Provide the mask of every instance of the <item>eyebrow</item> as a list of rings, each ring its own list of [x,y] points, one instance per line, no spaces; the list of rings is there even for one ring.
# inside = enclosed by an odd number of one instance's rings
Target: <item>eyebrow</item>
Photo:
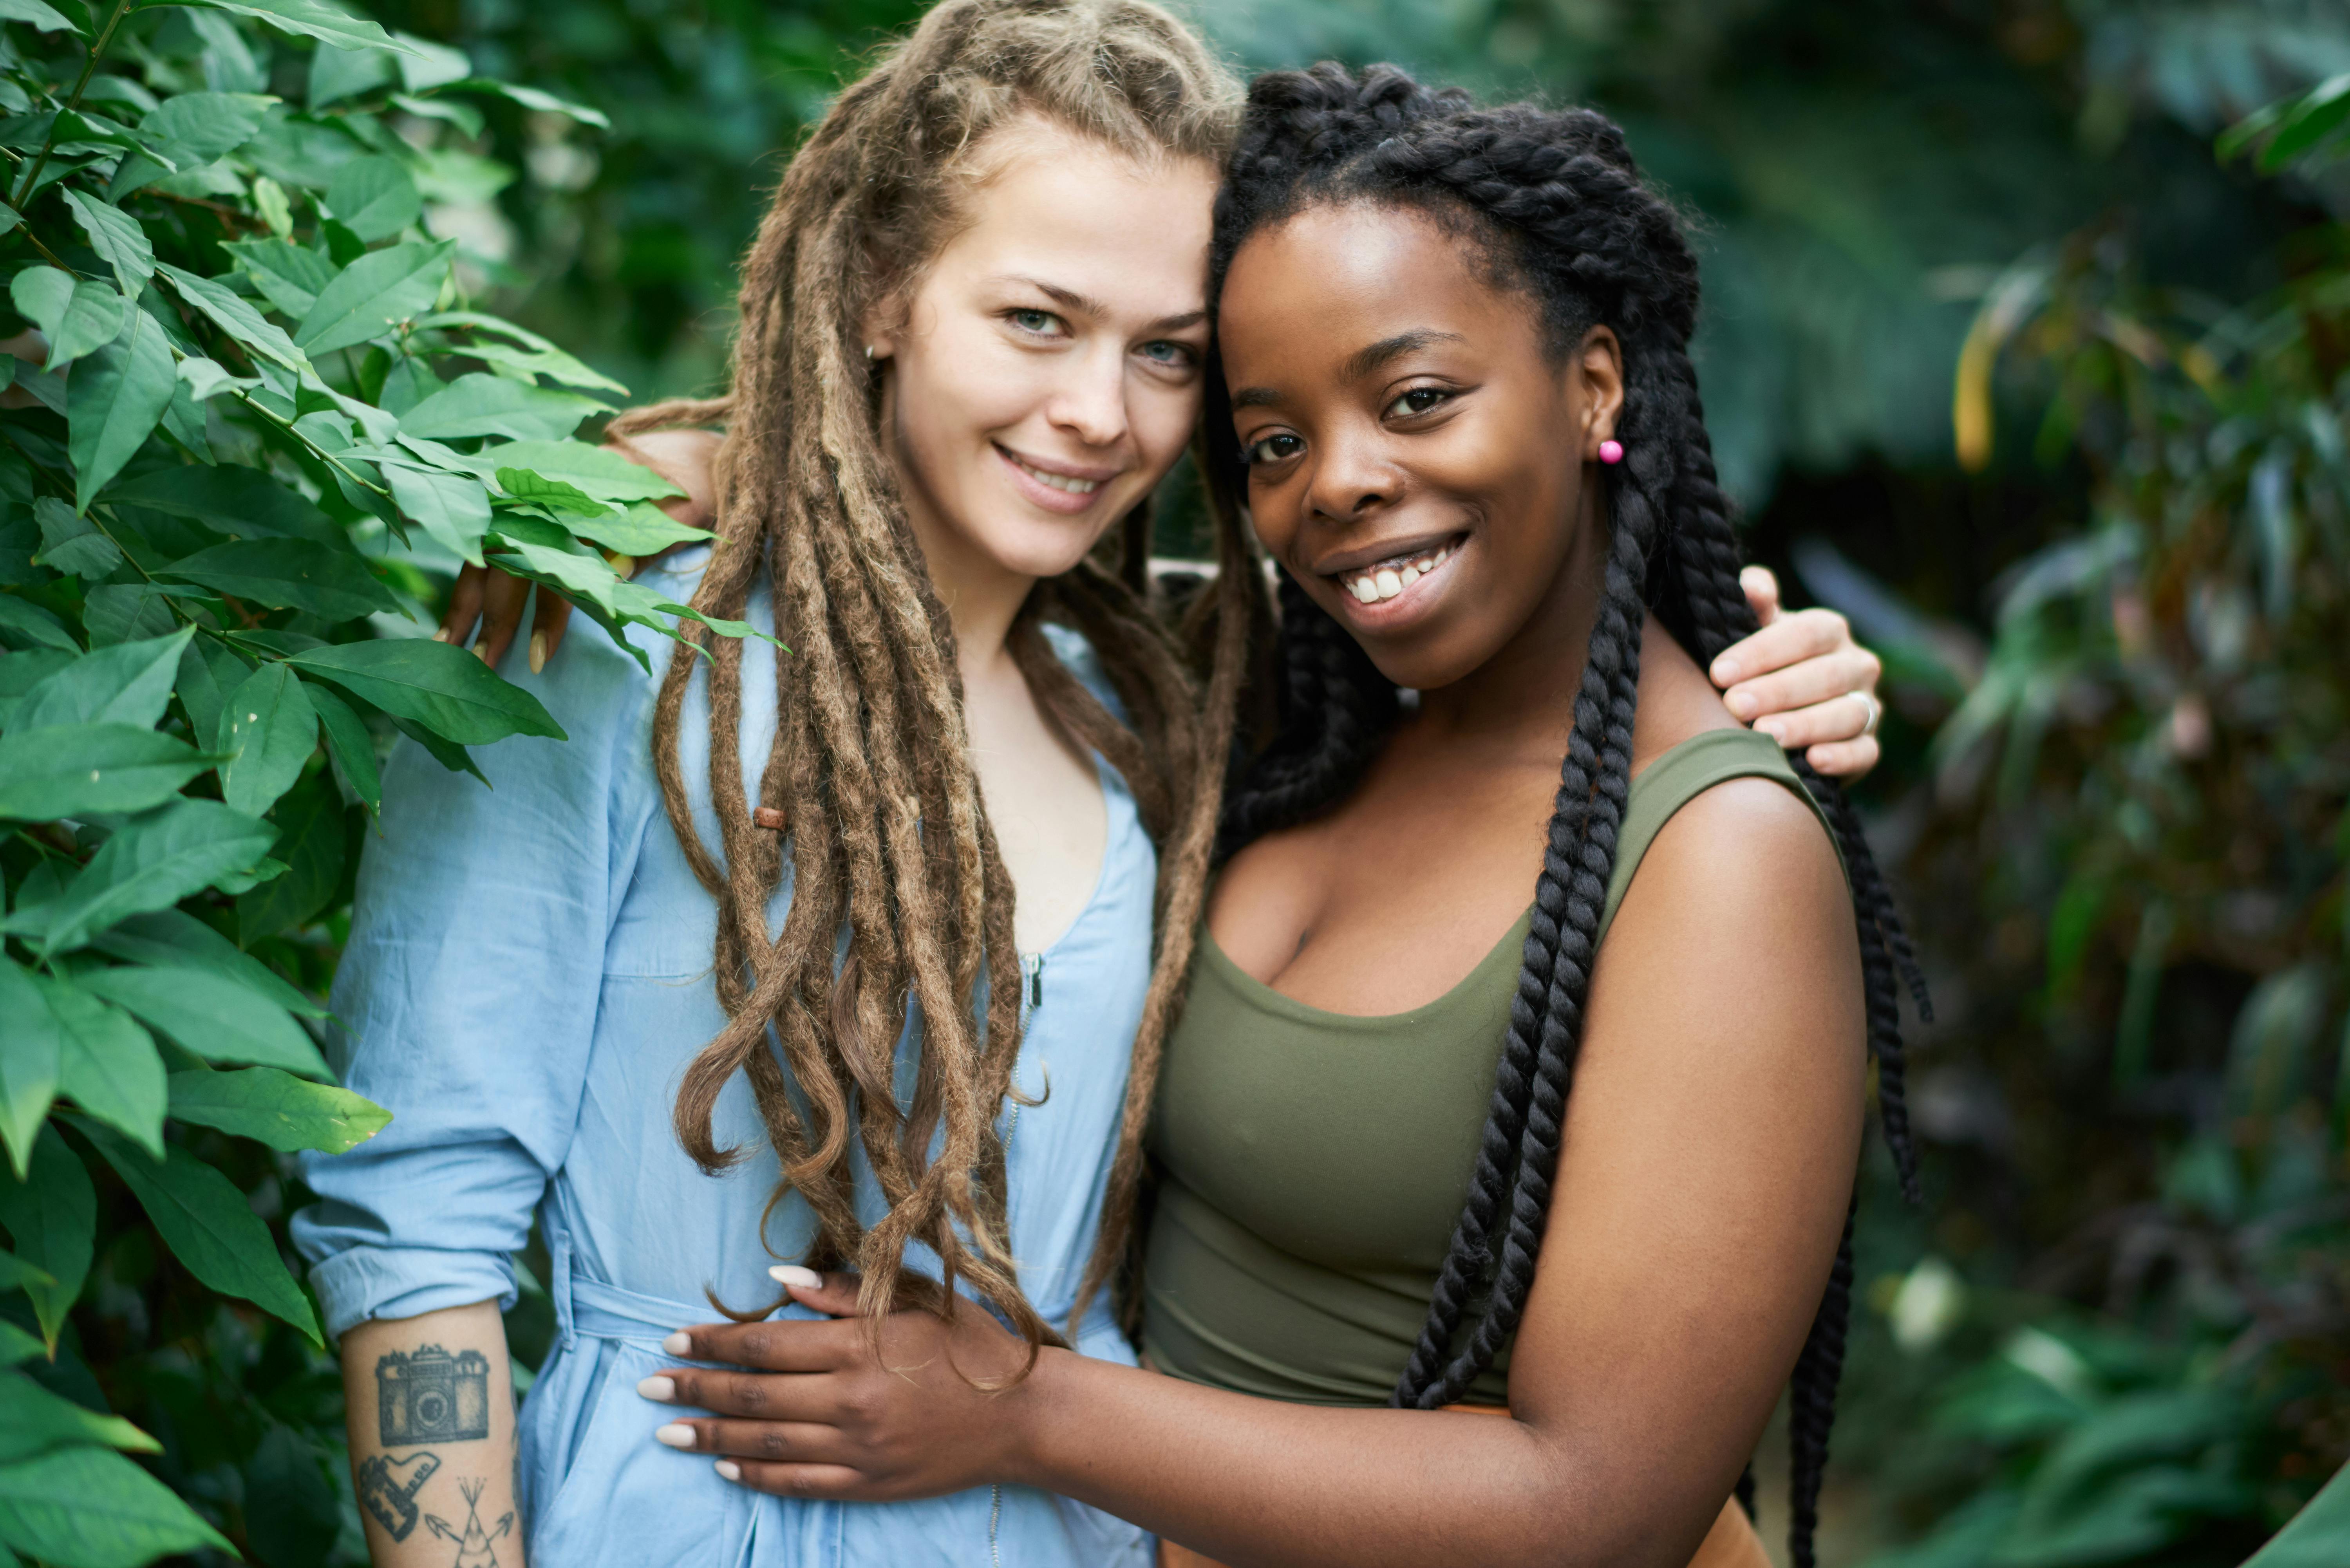
[[[996,281],[1033,287],[1068,311],[1097,319],[1108,314],[1108,307],[1100,302],[1071,290],[1035,277],[1008,274]],[[1145,331],[1164,332],[1180,331],[1203,322],[1207,316],[1204,307],[1159,318],[1147,325]]]
[[[1461,334],[1430,329],[1418,329],[1388,337],[1357,351],[1341,366],[1342,379],[1354,381],[1401,357],[1440,342],[1465,342]],[[1253,387],[1233,393],[1230,405],[1234,412],[1252,408],[1276,405],[1281,395],[1274,388]]]

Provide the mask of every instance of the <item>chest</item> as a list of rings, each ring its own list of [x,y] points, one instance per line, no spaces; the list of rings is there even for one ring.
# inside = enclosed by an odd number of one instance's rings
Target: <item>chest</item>
[[[1457,985],[1523,913],[1534,891],[1558,774],[1555,756],[1449,755],[1428,737],[1406,734],[1382,756],[1357,792],[1314,822],[1262,838],[1238,853],[1219,879],[1209,921],[1219,946],[1242,971],[1299,1002],[1348,1015],[1392,1014],[1423,1006]]]
[[[1000,854],[1015,890],[1014,940],[1024,952],[1040,952],[1071,927],[1096,889],[1104,862],[1108,826],[1103,786],[1096,764],[1045,720],[1031,691],[1016,676],[1013,680],[973,682],[967,688],[966,709],[975,772]]]

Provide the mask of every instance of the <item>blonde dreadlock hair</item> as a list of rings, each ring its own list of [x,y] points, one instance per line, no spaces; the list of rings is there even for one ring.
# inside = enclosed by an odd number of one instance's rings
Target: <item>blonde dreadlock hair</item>
[[[743,1157],[713,1142],[713,1105],[734,1074],[745,1073],[783,1173],[774,1201],[798,1191],[818,1227],[809,1263],[858,1268],[868,1326],[902,1298],[943,1309],[947,1296],[902,1266],[910,1241],[936,1253],[946,1293],[962,1278],[1036,1346],[1058,1337],[1024,1295],[1009,1248],[999,1111],[1011,1088],[1021,1021],[1013,890],[989,826],[969,751],[954,638],[917,545],[878,421],[878,374],[859,347],[870,313],[899,302],[952,234],[982,142],[1015,118],[1037,115],[1146,162],[1223,159],[1236,118],[1237,87],[1194,34],[1143,0],[946,0],[839,97],[787,170],[743,265],[731,389],[723,399],[667,402],[616,419],[610,433],[724,422],[714,465],[717,545],[692,603],[704,613],[738,619],[762,576],[775,586],[780,711],[754,807],[781,813],[784,832],[756,826],[739,753],[743,644],[689,623],[657,700],[652,743],[667,812],[694,873],[719,900],[715,976],[730,1023],[687,1068],[674,1116],[682,1147],[708,1172]],[[1204,702],[1178,640],[1149,605],[1147,504],[1072,572],[1039,583],[1012,631],[1009,648],[1046,713],[1123,773],[1160,854],[1157,941],[1102,1230],[1077,1313],[1124,1257],[1141,1166],[1141,1132],[1201,903],[1244,652],[1265,611],[1241,523],[1219,513],[1217,579],[1197,607],[1191,645],[1207,654]],[[695,830],[680,758],[680,720],[699,657],[709,657],[710,786],[723,843],[714,857]],[[1054,655],[1038,625],[1069,623],[1089,639],[1133,724],[1121,724]],[[851,1151],[861,1146],[889,1210],[868,1232],[856,1212]],[[912,1094],[901,1104],[894,1064],[910,1002],[922,1023]],[[793,893],[780,935],[764,919],[789,853]]]

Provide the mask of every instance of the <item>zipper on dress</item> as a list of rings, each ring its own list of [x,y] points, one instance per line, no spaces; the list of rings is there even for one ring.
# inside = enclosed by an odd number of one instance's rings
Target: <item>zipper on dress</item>
[[[1039,953],[1033,955],[1024,955],[1022,961],[1023,984],[1022,1020],[1024,1030],[1028,1020],[1041,1005],[1044,997],[1043,980],[1045,955]]]
[[[992,1487],[992,1499],[988,1532],[991,1568],[1002,1568],[999,1542],[999,1526],[1003,1497],[1002,1483],[994,1483]]]

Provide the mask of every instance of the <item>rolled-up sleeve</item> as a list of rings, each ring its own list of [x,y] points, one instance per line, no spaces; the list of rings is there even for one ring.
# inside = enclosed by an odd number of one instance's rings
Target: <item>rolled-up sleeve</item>
[[[541,698],[570,736],[565,742],[518,736],[473,751],[490,784],[442,768],[413,742],[402,741],[385,770],[381,821],[363,854],[351,929],[332,995],[337,1063],[348,1087],[392,1112],[390,1125],[349,1152],[304,1156],[303,1177],[319,1200],[295,1216],[292,1229],[333,1335],[370,1318],[400,1318],[494,1298],[509,1306],[515,1296],[513,1260],[574,1133],[591,1046],[620,857],[632,850],[640,733],[647,693],[636,665],[583,628],[543,677],[515,677]]]

